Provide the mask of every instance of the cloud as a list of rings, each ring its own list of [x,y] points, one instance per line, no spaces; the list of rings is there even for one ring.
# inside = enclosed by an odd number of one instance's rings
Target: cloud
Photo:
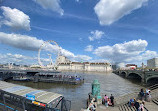
[[[97,30],[93,31],[91,31],[91,36],[88,37],[90,41],[98,40],[101,39],[104,34],[104,32]]]
[[[147,0],[100,0],[96,5],[94,8],[96,15],[97,15],[101,25],[109,25],[118,20],[124,16],[129,14],[134,10],[141,8],[143,4],[147,3],[149,1]]]
[[[83,40],[80,36],[79,41],[83,41]]]
[[[80,0],[75,0],[76,2],[80,2]]]
[[[60,0],[32,0],[34,1],[44,8],[45,9],[49,9],[60,14],[61,15],[65,14],[64,13],[64,11],[60,6]]]
[[[27,15],[21,11],[17,9],[16,8],[12,9],[8,7],[2,6],[1,8],[3,11],[3,17],[1,21],[1,25],[3,24],[13,28],[18,29],[30,30],[30,19],[28,15]]]
[[[119,63],[126,62],[124,63],[130,62],[130,63],[132,62],[133,63],[147,60],[148,59],[158,56],[157,52],[148,50],[146,50],[146,48],[148,44],[149,43],[145,40],[138,39],[140,40],[134,40],[127,42],[125,42],[121,44],[116,44],[112,46],[105,46],[99,47],[96,49],[95,49],[93,53],[100,57],[104,58],[105,59],[110,59],[108,60],[115,62],[115,63]]]
[[[8,34],[6,33],[0,32],[0,43],[9,45],[10,46],[21,49],[28,50],[37,51],[41,45],[42,45],[44,41],[42,40],[40,40],[35,37],[31,37],[26,35],[17,34],[11,33],[13,34]]]
[[[126,66],[125,63],[118,63],[117,66],[118,68],[122,68]]]
[[[72,60],[73,61],[79,61],[77,62],[85,61],[83,62],[91,60],[93,58],[86,55],[77,55],[73,57]]]
[[[89,52],[93,51],[93,46],[91,45],[90,45],[86,46],[87,47],[83,50],[85,51],[88,51]]]
[[[135,61],[142,62],[145,60],[152,59],[150,58],[158,57],[158,56],[157,52],[148,50],[146,51],[140,55],[138,55],[134,57],[132,57],[128,59],[126,59],[126,63],[127,62]]]
[[[27,64],[25,63],[30,64],[31,64],[32,60],[35,60],[35,58],[27,56],[26,56],[19,54],[14,54],[9,53],[5,54],[0,54],[0,59],[1,63],[24,63]],[[26,61],[27,61],[28,62],[26,62]]]
[[[14,34],[15,33],[9,34],[1,32],[0,32],[0,43],[4,44],[20,49],[34,51],[38,51],[40,47],[45,41],[35,38],[37,37],[26,36],[28,35]],[[46,47],[41,48],[46,51],[48,51],[55,54],[59,53],[59,49],[61,53],[61,54],[73,60],[77,60],[81,58],[84,60],[90,60],[91,58],[91,57],[84,55],[76,55],[73,53],[67,50],[60,47],[60,50],[59,47],[53,44],[49,43],[47,43]]]
[[[106,63],[110,63],[111,62],[105,59],[93,59],[95,60],[91,60],[90,62],[99,63],[104,63],[102,62]]]

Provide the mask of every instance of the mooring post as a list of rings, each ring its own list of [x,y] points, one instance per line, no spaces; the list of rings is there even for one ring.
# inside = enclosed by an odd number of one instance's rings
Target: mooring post
[[[93,81],[92,86],[92,97],[96,99],[97,99],[97,104],[102,104],[102,98],[100,94],[100,84],[98,80],[97,79]]]

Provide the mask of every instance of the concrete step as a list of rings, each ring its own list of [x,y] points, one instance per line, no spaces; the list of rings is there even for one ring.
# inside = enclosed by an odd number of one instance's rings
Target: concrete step
[[[129,107],[128,104],[124,104],[122,105],[121,105],[117,108],[119,108],[119,111],[136,111],[136,108],[134,106],[132,107],[133,106]],[[150,111],[145,107],[144,107],[145,111]]]
[[[153,99],[152,101],[157,105],[158,105],[158,97],[157,99]]]

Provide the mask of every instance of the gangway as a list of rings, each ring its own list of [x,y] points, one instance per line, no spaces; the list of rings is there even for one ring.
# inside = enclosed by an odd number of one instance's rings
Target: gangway
[[[71,101],[66,100],[63,96],[63,95],[51,92],[49,92],[28,87],[19,85],[6,82],[2,81],[0,81],[0,108],[3,107],[1,108],[5,111],[11,111],[6,109],[9,107],[15,110],[16,111],[70,111],[71,107]]]

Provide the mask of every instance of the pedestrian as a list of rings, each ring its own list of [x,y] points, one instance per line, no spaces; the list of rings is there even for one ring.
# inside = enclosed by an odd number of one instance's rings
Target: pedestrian
[[[114,97],[111,93],[110,99],[113,107],[114,107]]]
[[[107,106],[108,108],[108,96],[105,95],[104,98],[106,108]]]
[[[141,101],[142,100],[144,100],[144,95],[145,95],[143,90],[142,88],[140,92],[139,93]]]
[[[91,101],[90,106],[91,110],[94,111],[96,110],[96,101],[95,103],[96,99],[94,97]]]
[[[112,104],[110,98],[108,98],[108,106],[112,106]]]
[[[151,100],[151,92],[149,90],[148,101],[149,103]]]
[[[146,101],[149,102],[151,101],[151,93],[149,89],[146,89]]]
[[[144,111],[144,101],[142,101],[141,105],[140,103],[139,111]]]
[[[131,107],[132,99],[130,99],[129,104],[128,102],[129,107]]]
[[[135,105],[136,111],[140,111],[139,108],[140,107],[139,102],[135,100],[134,107]]]

